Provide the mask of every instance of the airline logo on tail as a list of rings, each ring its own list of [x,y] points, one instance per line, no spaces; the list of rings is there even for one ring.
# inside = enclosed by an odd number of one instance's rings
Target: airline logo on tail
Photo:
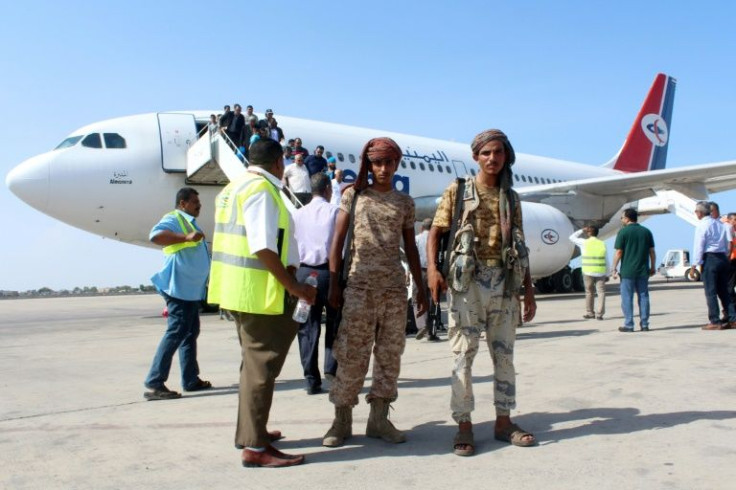
[[[665,168],[676,82],[675,78],[662,74],[658,74],[655,79],[619,154],[615,160],[613,168],[625,172],[638,172],[661,169]]]
[[[657,147],[662,147],[666,145],[668,140],[668,131],[666,122],[657,114],[646,114],[641,121],[641,128],[647,138]]]

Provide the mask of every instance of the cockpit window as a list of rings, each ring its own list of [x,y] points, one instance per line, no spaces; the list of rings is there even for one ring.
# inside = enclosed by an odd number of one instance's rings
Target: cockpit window
[[[72,136],[67,138],[60,143],[55,149],[61,149],[71,147],[75,145],[82,138],[82,134],[77,136]]]
[[[116,133],[104,133],[103,135],[106,148],[121,149],[126,148],[126,142],[123,137]]]
[[[86,147],[93,148],[101,148],[102,146],[100,135],[99,133],[93,133],[86,136],[82,141],[82,145]]]

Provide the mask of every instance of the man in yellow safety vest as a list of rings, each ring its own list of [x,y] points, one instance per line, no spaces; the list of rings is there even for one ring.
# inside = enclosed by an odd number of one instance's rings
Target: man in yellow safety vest
[[[244,466],[284,467],[303,463],[305,457],[283,454],[270,444],[281,437],[280,431],[267,431],[266,427],[272,402],[275,383],[299,327],[291,317],[297,298],[313,304],[316,296],[316,289],[296,281],[294,273],[300,262],[292,218],[282,195],[283,149],[277,141],[266,138],[254,143],[249,149],[250,165],[244,175],[232,181],[218,194],[215,204],[215,228],[208,301],[230,312],[234,318],[241,343],[242,359],[240,376],[238,421],[235,437],[236,447],[243,448],[241,460]]]
[[[569,239],[581,249],[582,271],[586,295],[586,312],[583,318],[590,319],[595,318],[602,321],[605,313],[605,284],[608,279],[608,265],[606,243],[598,238],[598,228],[594,226],[587,226],[572,234]],[[597,293],[598,300],[598,308],[594,309],[594,298]],[[586,239],[580,238],[583,233],[587,235]]]

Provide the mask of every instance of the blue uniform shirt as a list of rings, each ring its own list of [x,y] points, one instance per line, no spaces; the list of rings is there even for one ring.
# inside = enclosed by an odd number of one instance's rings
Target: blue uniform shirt
[[[162,270],[152,276],[151,280],[157,290],[177,299],[188,301],[198,301],[205,298],[206,285],[210,267],[210,256],[204,239],[195,247],[185,248],[174,254],[165,255],[164,265]],[[167,214],[153,227],[148,238],[152,239],[162,231],[169,230],[178,233],[182,232],[177,216]],[[194,217],[180,210],[176,211],[197,230],[201,231],[196,222]]]

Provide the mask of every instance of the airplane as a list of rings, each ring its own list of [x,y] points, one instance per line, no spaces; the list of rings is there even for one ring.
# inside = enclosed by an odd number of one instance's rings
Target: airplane
[[[246,166],[236,157],[225,135],[207,131],[207,123],[213,111],[178,111],[134,115],[97,122],[74,131],[54,149],[24,161],[8,173],[5,183],[16,196],[36,209],[67,224],[98,235],[141,246],[155,247],[147,238],[151,225],[172,208],[175,192],[184,185],[196,188],[206,209],[226,183],[246,170]],[[676,80],[660,72],[656,77],[620,151],[607,164],[596,166],[519,153],[514,168],[514,187],[521,197],[525,235],[530,252],[530,270],[539,289],[565,292],[583,287],[579,269],[572,270],[568,265],[577,252],[568,237],[575,229],[591,224],[601,227],[600,237],[604,239],[618,232],[620,210],[633,205],[643,217],[670,212],[692,222],[695,199],[707,199],[709,193],[736,188],[736,161],[691,166],[674,169],[665,169]],[[360,150],[368,139],[378,136],[392,137],[403,149],[403,157],[394,179],[394,188],[414,197],[417,221],[433,215],[443,190],[454,178],[475,175],[476,167],[467,144],[351,126],[280,116],[278,125],[289,135],[312,145],[324,145],[326,157],[335,156],[349,183],[358,175]],[[213,237],[214,213],[204,211],[198,220],[209,238]]]

